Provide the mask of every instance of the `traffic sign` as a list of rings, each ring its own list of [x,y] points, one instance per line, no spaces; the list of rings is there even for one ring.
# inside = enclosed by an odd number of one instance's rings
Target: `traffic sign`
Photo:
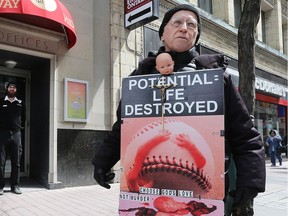
[[[126,28],[133,29],[143,25],[152,21],[159,18],[159,0],[125,0],[124,9],[125,22],[124,25]]]

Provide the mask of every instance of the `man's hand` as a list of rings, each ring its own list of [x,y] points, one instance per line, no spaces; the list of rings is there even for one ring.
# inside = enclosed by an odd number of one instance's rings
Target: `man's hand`
[[[249,188],[240,188],[236,190],[234,195],[235,195],[233,206],[233,208],[237,208],[241,207],[247,203],[250,200],[254,198],[258,195],[258,193],[255,189]]]
[[[94,176],[93,176],[97,183],[101,186],[105,188],[109,189],[112,187],[106,182],[110,182],[115,176],[115,173],[106,173],[102,168],[98,167],[95,166],[94,171]]]

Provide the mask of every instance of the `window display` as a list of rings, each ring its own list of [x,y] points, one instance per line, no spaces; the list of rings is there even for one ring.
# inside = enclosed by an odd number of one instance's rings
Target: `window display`
[[[258,130],[261,134],[263,138],[263,141],[266,142],[267,137],[271,129],[275,129],[278,131],[282,138],[286,136],[287,131],[286,124],[287,126],[287,121],[286,116],[287,108],[284,106],[279,105],[265,102],[256,100],[255,103],[255,125]]]

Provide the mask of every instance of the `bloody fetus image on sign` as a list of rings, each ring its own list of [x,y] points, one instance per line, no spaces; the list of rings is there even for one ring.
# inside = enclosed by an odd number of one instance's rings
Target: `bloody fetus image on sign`
[[[175,200],[171,197],[164,196],[160,196],[155,199],[153,203],[154,208],[144,207],[131,208],[124,210],[126,209],[120,209],[119,212],[135,212],[135,215],[156,216],[172,216],[189,215],[196,216],[207,215],[212,212],[216,210],[218,208],[212,204],[209,208],[205,203],[193,200],[187,203],[183,202],[179,202]]]

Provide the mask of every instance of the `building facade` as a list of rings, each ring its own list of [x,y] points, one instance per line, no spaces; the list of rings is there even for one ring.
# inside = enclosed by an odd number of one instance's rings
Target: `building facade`
[[[46,1],[31,0],[22,5],[22,1],[7,1],[0,2],[0,83],[1,97],[5,94],[5,83],[12,80],[17,82],[18,90],[18,97],[25,101],[27,109],[27,120],[23,126],[22,135],[23,151],[21,165],[21,176],[26,176],[39,182],[48,188],[56,188],[66,186],[94,184],[92,176],[93,168],[91,162],[96,144],[92,144],[97,138],[101,138],[111,127],[110,106],[111,67],[110,14],[110,1],[97,1],[93,0],[77,1],[64,0]],[[68,116],[73,118],[65,118],[69,95],[76,98],[77,94],[83,98],[78,101],[78,107],[85,107],[84,112],[77,116],[68,112]],[[62,8],[64,20],[54,20],[57,14],[54,14]],[[75,82],[76,88],[68,90],[69,84],[65,85],[67,79]],[[69,23],[71,30],[75,31],[75,38],[71,37],[70,32],[65,27],[64,23]],[[13,69],[6,66],[7,61],[18,63]],[[5,176],[9,177],[10,169],[8,160]],[[29,6],[25,13],[21,8],[25,6]],[[88,91],[81,89],[83,85],[87,86]],[[71,19],[66,18],[70,13]],[[74,82],[70,82],[71,88]]]
[[[94,153],[101,142],[109,132],[116,118],[116,110],[120,99],[122,78],[127,77],[137,66],[140,60],[146,56],[149,51],[158,49],[159,45],[158,30],[164,13],[169,9],[178,4],[189,3],[199,8],[202,24],[202,33],[197,48],[200,53],[224,53],[232,60],[229,69],[237,86],[238,73],[237,68],[237,26],[240,18],[242,5],[240,0],[210,1],[159,0],[159,19],[150,22],[133,30],[124,27],[124,6],[125,0],[112,0],[108,1],[94,0],[59,0],[70,13],[71,19],[67,18],[64,24],[54,20],[37,16],[40,22],[31,22],[31,15],[16,16],[10,13],[8,9],[13,6],[13,1],[6,0],[0,7],[8,10],[0,14],[0,93],[5,94],[5,82],[12,80],[19,82],[19,96],[26,102],[28,118],[23,127],[23,138],[24,148],[21,167],[21,175],[35,179],[50,189],[64,187],[95,184],[93,177],[93,167],[91,163]],[[285,0],[261,0],[261,18],[257,26],[256,57],[256,107],[254,115],[257,128],[264,137],[271,128],[277,128],[282,136],[287,135],[287,5]],[[7,68],[7,60],[18,62],[14,68]],[[118,163],[114,168],[117,174],[115,181],[119,180],[120,167]],[[75,113],[67,108],[73,103]],[[6,171],[7,177],[10,171],[8,166]],[[73,39],[73,30],[76,35]]]

